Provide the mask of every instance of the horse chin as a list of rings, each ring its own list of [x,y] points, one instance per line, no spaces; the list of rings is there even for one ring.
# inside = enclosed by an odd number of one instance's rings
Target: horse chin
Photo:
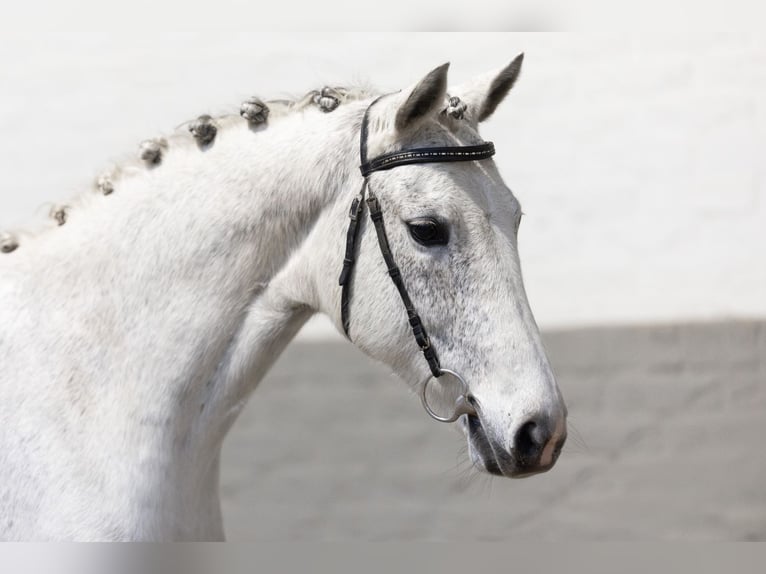
[[[473,416],[464,415],[460,417],[460,423],[467,440],[469,457],[474,467],[478,470],[496,476],[513,477],[512,473],[505,471],[498,459],[487,438],[483,428],[479,422],[477,417]]]

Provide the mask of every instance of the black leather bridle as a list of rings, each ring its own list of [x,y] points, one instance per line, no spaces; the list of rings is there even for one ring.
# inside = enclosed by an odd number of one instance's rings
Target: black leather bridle
[[[431,409],[426,399],[426,389],[431,377],[422,385],[421,396],[424,407],[433,418],[442,422],[452,422],[463,414],[475,414],[468,391],[467,383],[458,373],[441,367],[438,356],[422,323],[421,319],[410,298],[399,269],[394,260],[388,241],[379,200],[370,187],[369,177],[372,173],[406,165],[442,162],[473,161],[491,158],[496,153],[492,142],[466,146],[412,148],[381,155],[371,160],[367,159],[367,145],[370,111],[380,97],[370,104],[363,117],[360,138],[360,169],[364,180],[358,196],[352,202],[349,214],[350,220],[346,238],[346,250],[339,282],[342,288],[341,299],[341,315],[344,332],[349,339],[350,306],[350,285],[356,257],[359,223],[365,201],[369,207],[370,217],[375,227],[379,246],[390,276],[403,302],[414,337],[428,364],[434,379],[446,374],[451,375],[458,379],[463,387],[463,391],[456,401],[454,414],[447,417],[441,417]]]

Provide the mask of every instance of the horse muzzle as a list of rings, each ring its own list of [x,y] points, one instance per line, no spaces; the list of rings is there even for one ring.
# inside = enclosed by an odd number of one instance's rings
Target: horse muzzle
[[[495,475],[516,478],[521,478],[548,471],[553,467],[558,458],[566,440],[566,428],[564,416],[554,419],[540,415],[528,418],[512,428],[510,446],[505,446],[505,442],[494,437],[483,422],[481,412],[474,415],[466,415],[461,419],[469,444],[469,453],[473,464],[480,469]]]

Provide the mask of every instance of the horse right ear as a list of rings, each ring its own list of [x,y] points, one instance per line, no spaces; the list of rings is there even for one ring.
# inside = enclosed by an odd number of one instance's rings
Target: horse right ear
[[[510,91],[518,79],[523,64],[524,54],[522,53],[515,58],[504,68],[478,77],[466,84],[449,90],[450,95],[459,97],[467,106],[465,114],[467,119],[475,125],[488,119]]]
[[[431,71],[411,89],[403,91],[401,97],[403,101],[399,106],[396,113],[395,128],[400,133],[417,128],[422,122],[438,112],[444,105],[446,94],[449,63],[445,63]]]

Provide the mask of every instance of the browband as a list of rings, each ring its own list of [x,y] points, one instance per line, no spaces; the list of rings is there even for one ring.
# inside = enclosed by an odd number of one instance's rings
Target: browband
[[[485,142],[477,145],[444,147],[432,147],[407,149],[378,156],[369,162],[363,163],[360,167],[361,174],[365,177],[376,171],[386,170],[398,166],[414,164],[482,160],[492,157],[495,152],[494,144],[490,142]]]

